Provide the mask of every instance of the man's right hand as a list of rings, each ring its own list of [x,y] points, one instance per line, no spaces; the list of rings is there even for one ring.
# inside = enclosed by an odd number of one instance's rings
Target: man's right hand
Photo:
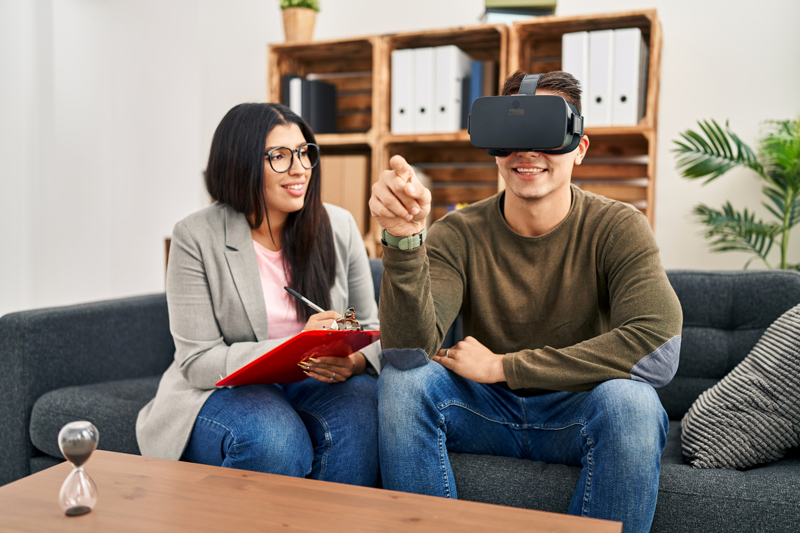
[[[386,170],[381,173],[380,180],[373,185],[369,206],[372,215],[383,228],[391,234],[398,237],[410,236],[421,232],[425,227],[425,222],[431,208],[431,192],[421,184],[408,162],[401,155],[395,155],[390,160],[391,170]]]

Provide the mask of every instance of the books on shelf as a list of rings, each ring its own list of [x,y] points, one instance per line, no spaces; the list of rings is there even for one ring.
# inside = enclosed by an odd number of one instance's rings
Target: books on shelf
[[[570,73],[578,79],[583,91],[581,104],[586,127],[636,125],[645,114],[647,80],[649,61],[649,50],[640,28],[624,28],[624,29],[566,33],[562,37],[562,70]]]
[[[490,24],[495,24],[502,23],[510,25],[515,21],[524,20],[533,16],[550,15],[554,14],[556,4],[556,0],[485,0],[485,10],[479,22]]]
[[[470,94],[467,106],[470,110],[472,105],[476,98],[486,96],[491,96],[497,94],[498,80],[498,63],[493,61],[477,61],[472,61],[470,77]]]
[[[446,212],[450,212],[453,211],[458,210],[469,205],[469,202],[460,202],[456,203],[450,204],[446,206]]]
[[[391,130],[393,134],[449,133],[466,129],[470,107],[475,98],[495,94],[497,81],[497,61],[476,61],[454,44],[444,46],[393,50],[391,54],[391,95],[390,102]]]
[[[299,115],[307,122],[315,134],[328,133],[333,133],[337,132],[336,121],[337,116],[336,87],[332,84],[318,80],[313,80],[296,76],[288,73],[282,79],[282,103]]]

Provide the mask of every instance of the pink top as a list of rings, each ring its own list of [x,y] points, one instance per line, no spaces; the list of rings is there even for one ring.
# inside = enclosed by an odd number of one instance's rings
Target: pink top
[[[268,339],[278,339],[293,336],[302,331],[306,321],[298,319],[295,304],[295,299],[283,288],[289,285],[283,263],[283,255],[281,251],[271,251],[253,240],[265,302],[268,324]]]

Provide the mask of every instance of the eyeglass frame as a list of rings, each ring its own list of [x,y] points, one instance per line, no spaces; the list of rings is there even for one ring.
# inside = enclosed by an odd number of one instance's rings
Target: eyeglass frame
[[[319,164],[321,153],[320,147],[315,143],[305,143],[300,147],[293,150],[287,147],[279,146],[268,151],[264,154],[266,157],[271,169],[277,173],[285,173],[292,169],[294,162],[294,155],[297,154],[299,161],[303,169],[309,170],[313,169]],[[273,152],[280,149],[284,149],[289,151],[291,155],[290,163],[286,170],[280,171],[276,170],[273,165],[271,160],[271,156]],[[310,146],[317,148],[318,156],[316,162],[310,167],[305,167],[299,153],[304,148],[306,148]]]

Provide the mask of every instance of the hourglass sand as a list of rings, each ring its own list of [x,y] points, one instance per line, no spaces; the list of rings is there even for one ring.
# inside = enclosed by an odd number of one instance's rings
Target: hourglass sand
[[[88,421],[77,421],[66,424],[60,431],[58,435],[59,448],[66,459],[73,464],[74,468],[62,485],[59,495],[60,506],[67,516],[76,516],[88,513],[92,510],[97,500],[97,488],[94,482],[84,470],[83,466],[97,446],[99,439],[99,433],[96,427]]]

